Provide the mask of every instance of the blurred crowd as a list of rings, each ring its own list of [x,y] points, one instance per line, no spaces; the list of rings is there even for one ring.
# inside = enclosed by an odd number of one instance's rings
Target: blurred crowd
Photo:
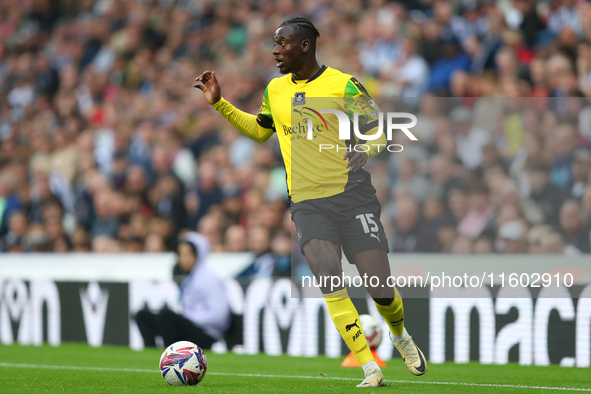
[[[276,137],[262,145],[245,138],[208,105],[200,92],[191,87],[195,77],[208,68],[215,70],[225,98],[245,111],[257,114],[266,84],[278,74],[271,52],[274,32],[282,21],[294,15],[310,16],[320,32],[317,51],[321,63],[356,76],[374,97],[409,98],[403,103],[418,111],[421,126],[418,143],[403,142],[405,153],[380,155],[369,165],[383,208],[382,217],[393,251],[471,253],[503,252],[588,253],[591,218],[590,154],[591,108],[586,97],[591,96],[591,2],[571,0],[465,0],[461,1],[415,0],[392,2],[384,0],[179,0],[26,0],[0,2],[0,251],[155,252],[174,250],[179,233],[196,229],[210,240],[213,252],[254,252],[258,259],[246,274],[281,274],[289,271],[291,219],[288,212],[285,174]]]
[[[445,98],[425,96],[416,105],[387,101],[381,108],[413,109],[418,119],[417,126],[412,129],[419,141],[411,143],[403,133],[393,136],[393,142],[404,146],[403,153],[378,156],[371,166],[373,181],[383,208],[382,218],[393,252],[437,252],[461,254],[478,253],[558,253],[568,255],[590,253],[591,209],[591,149],[591,103],[584,97],[543,98],[501,97]]]

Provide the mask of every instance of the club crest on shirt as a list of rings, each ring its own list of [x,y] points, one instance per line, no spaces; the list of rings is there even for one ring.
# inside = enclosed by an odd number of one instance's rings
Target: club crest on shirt
[[[295,96],[293,101],[293,105],[303,105],[306,103],[305,96],[305,92],[298,92],[294,94],[296,95]]]

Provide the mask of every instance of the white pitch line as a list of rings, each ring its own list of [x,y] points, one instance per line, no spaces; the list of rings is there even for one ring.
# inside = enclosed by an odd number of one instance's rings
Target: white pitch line
[[[0,367],[13,368],[32,368],[43,369],[66,370],[96,371],[111,372],[121,371],[125,372],[152,373],[157,372],[157,370],[142,369],[124,368],[95,367],[71,366],[52,365],[34,364],[5,363],[0,363]]]
[[[443,382],[433,381],[387,380],[392,383],[413,384],[447,385],[456,386],[483,387],[528,389],[541,390],[576,391],[591,392],[591,388],[578,388],[560,387],[538,386],[498,384],[467,383],[463,382]],[[4,363],[0,362],[0,367],[11,368],[30,368],[60,370],[68,370],[116,372],[158,373],[157,369],[110,368],[106,367],[63,366],[57,365],[29,364],[9,363]],[[352,381],[358,381],[360,378],[333,377],[286,375],[258,374],[230,373],[220,372],[206,372],[210,375],[248,377],[275,378],[317,379]]]

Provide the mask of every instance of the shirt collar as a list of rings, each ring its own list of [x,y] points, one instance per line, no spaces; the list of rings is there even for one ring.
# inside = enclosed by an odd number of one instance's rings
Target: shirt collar
[[[304,83],[308,83],[311,82],[319,77],[327,68],[324,64],[317,73],[313,75],[310,79],[309,79]],[[294,74],[291,74],[291,81],[295,84],[297,84],[297,80],[295,80]]]

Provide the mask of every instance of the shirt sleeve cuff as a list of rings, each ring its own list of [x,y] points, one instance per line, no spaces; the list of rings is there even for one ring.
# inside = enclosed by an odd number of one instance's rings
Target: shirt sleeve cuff
[[[222,96],[219,101],[213,104],[212,105],[213,108],[217,110],[227,102]]]

